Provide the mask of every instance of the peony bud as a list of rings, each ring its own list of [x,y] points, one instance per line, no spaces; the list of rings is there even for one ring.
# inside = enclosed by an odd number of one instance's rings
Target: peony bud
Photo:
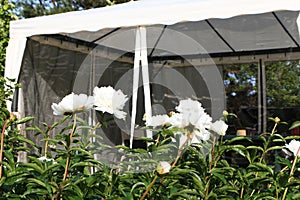
[[[279,123],[280,122],[280,118],[277,117],[274,119],[275,123]]]
[[[223,116],[226,117],[229,115],[228,111],[224,110],[223,112]]]
[[[146,114],[145,112],[142,118],[143,121],[146,121]]]

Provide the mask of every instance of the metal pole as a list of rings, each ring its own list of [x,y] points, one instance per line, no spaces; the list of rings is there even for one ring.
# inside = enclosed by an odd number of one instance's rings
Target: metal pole
[[[258,107],[258,114],[257,118],[258,124],[258,133],[260,134],[262,131],[262,119],[261,121],[262,115],[262,97],[261,90],[262,92],[261,88],[262,84],[261,83],[261,58],[258,63],[258,67],[257,84],[257,91],[258,95],[257,97],[258,103],[257,101]]]

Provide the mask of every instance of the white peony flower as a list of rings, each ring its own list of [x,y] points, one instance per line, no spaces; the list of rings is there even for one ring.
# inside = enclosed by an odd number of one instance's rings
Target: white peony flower
[[[204,109],[198,101],[196,101],[189,99],[185,99],[187,100],[181,100],[176,108],[176,110],[180,113],[173,113],[169,119],[169,122],[172,126],[180,128],[187,128],[188,126],[189,131],[193,131],[189,134],[191,134],[191,138],[189,138],[185,135],[181,133],[180,140],[180,146],[179,144],[180,148],[186,140],[189,139],[188,144],[197,143],[202,143],[202,141],[204,141],[209,140],[210,136],[208,129],[211,127],[212,119],[205,111]]]
[[[59,104],[53,103],[51,106],[54,115],[69,115],[75,113],[84,111],[88,110],[92,108],[94,102],[94,98],[92,96],[88,96],[84,94],[78,94],[80,95],[74,94],[72,91],[72,93],[64,97],[61,102],[57,103]]]
[[[205,129],[200,129],[202,130],[197,131],[199,130],[194,130],[194,135],[191,141],[191,143],[202,143],[202,141],[206,141],[209,140],[210,136],[210,132],[209,131]]]
[[[181,100],[176,108],[176,109],[180,114],[181,116],[176,116],[178,120],[181,118],[181,123],[177,122],[177,124],[180,124],[182,128],[186,127],[187,126],[192,125],[196,128],[200,129],[201,130],[205,128],[210,128],[210,126],[212,119],[205,111],[200,102],[189,99],[185,99],[187,100]],[[173,120],[173,124],[175,124]]]
[[[219,135],[220,135],[224,136],[226,133],[228,126],[225,122],[221,120],[219,120],[215,121],[215,122],[211,124],[210,130],[211,130],[218,134]]]
[[[290,143],[285,145],[285,148],[292,152],[294,155],[295,156],[296,156],[300,157],[300,153],[299,152],[297,156],[298,149],[300,148],[300,141],[293,140],[291,141],[290,142]]]
[[[199,129],[199,130],[208,129],[210,128],[212,123],[212,119],[207,113],[203,113],[203,115],[202,113],[195,125],[195,127]]]
[[[182,114],[183,118],[183,123],[184,125],[188,125],[191,124],[195,126],[198,122],[201,116],[205,114],[206,114],[205,111],[200,102],[192,100],[189,97],[188,99],[180,101],[178,106],[176,108],[177,111]]]
[[[182,133],[183,132],[177,132],[175,133],[175,137],[179,135],[179,148],[182,148],[185,143],[187,144],[186,145],[196,144],[203,143],[201,142],[209,140],[210,136],[210,132],[206,130],[198,131],[199,130],[194,130],[191,137],[188,141],[186,140],[188,139],[187,135]],[[175,140],[172,141],[175,142]],[[187,143],[185,142],[187,141]]]
[[[121,110],[124,108],[125,104],[128,99],[126,95],[125,96],[121,90],[117,91],[110,86],[107,87],[103,87],[99,88],[100,87],[95,87],[93,92],[94,94],[95,104],[95,109],[104,113],[106,112],[112,114],[117,118],[119,119],[123,119],[126,117],[126,113]]]
[[[156,115],[151,117],[151,121],[150,122],[146,122],[146,126],[152,126],[154,127],[163,126],[169,123],[169,116],[165,114],[163,115]]]
[[[170,124],[175,127],[182,128],[186,127],[188,125],[184,124],[183,123],[183,118],[182,114],[178,113],[173,113],[171,116],[171,118],[170,116],[168,120],[169,124]]]
[[[157,172],[160,174],[164,174],[169,173],[170,169],[171,171],[171,166],[168,162],[164,161],[160,161],[157,167]]]

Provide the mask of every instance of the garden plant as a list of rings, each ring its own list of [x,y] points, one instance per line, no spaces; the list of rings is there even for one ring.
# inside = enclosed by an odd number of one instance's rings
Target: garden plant
[[[189,99],[180,100],[178,105],[173,112],[163,115],[153,116],[151,121],[146,123],[143,129],[152,131],[154,138],[138,138],[146,144],[144,148],[133,148],[123,145],[116,146],[118,153],[113,163],[108,163],[94,157],[99,151],[108,152],[113,148],[104,143],[101,137],[97,134],[97,130],[104,126],[109,126],[106,116],[112,116],[116,119],[121,120],[127,118],[123,108],[128,99],[126,95],[120,90],[116,90],[111,87],[95,87],[93,96],[72,93],[63,98],[60,102],[52,102],[53,115],[61,116],[61,120],[49,125],[44,123],[30,126],[25,125],[34,118],[30,116],[19,119],[12,113],[8,112],[5,107],[1,108],[0,190],[0,199],[141,199],[208,199],[300,199],[300,181],[299,172],[300,142],[298,136],[288,136],[284,137],[276,130],[282,123],[279,118],[272,119],[274,126],[272,131],[263,133],[258,136],[263,145],[257,145],[250,137],[240,136],[226,138],[227,119],[236,115],[224,111],[221,118],[213,122],[211,118],[203,108],[200,102]],[[81,113],[87,112],[92,109],[96,110],[101,117],[98,123],[92,126],[80,117]],[[19,125],[25,127],[23,131],[29,131],[42,136],[43,146],[39,146],[23,136],[20,130]],[[27,152],[27,162],[17,160],[19,152]],[[6,100],[10,97],[12,88],[7,88],[5,95]],[[291,128],[299,126],[300,122],[295,122]],[[30,152],[33,147],[37,153]]]

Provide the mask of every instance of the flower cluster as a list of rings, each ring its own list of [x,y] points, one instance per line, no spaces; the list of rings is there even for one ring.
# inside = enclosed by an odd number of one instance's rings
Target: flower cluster
[[[117,90],[117,91],[110,86],[106,87],[95,87],[93,91],[93,96],[88,96],[85,94],[79,94],[79,95],[72,93],[66,96],[58,103],[53,103],[51,107],[54,115],[69,115],[80,112],[86,111],[94,107],[94,109],[105,113],[113,114],[116,118],[120,119],[124,119],[126,117],[126,113],[123,110],[125,104],[128,99],[126,95],[125,96],[121,90]]]
[[[180,134],[181,138],[180,137],[181,142],[189,139],[189,143],[199,143],[202,141],[207,141],[210,137],[210,131],[212,131],[219,135],[225,135],[228,125],[223,121],[219,120],[213,123],[212,124],[212,119],[205,111],[200,102],[192,100],[188,98],[180,101],[178,106],[175,108],[177,112],[171,112],[169,117],[167,114],[161,115],[157,115],[152,117],[150,122],[146,122],[146,126],[151,126],[155,128],[161,126],[169,125],[171,127],[176,127],[182,129],[189,130],[190,135],[179,133],[175,134]]]

